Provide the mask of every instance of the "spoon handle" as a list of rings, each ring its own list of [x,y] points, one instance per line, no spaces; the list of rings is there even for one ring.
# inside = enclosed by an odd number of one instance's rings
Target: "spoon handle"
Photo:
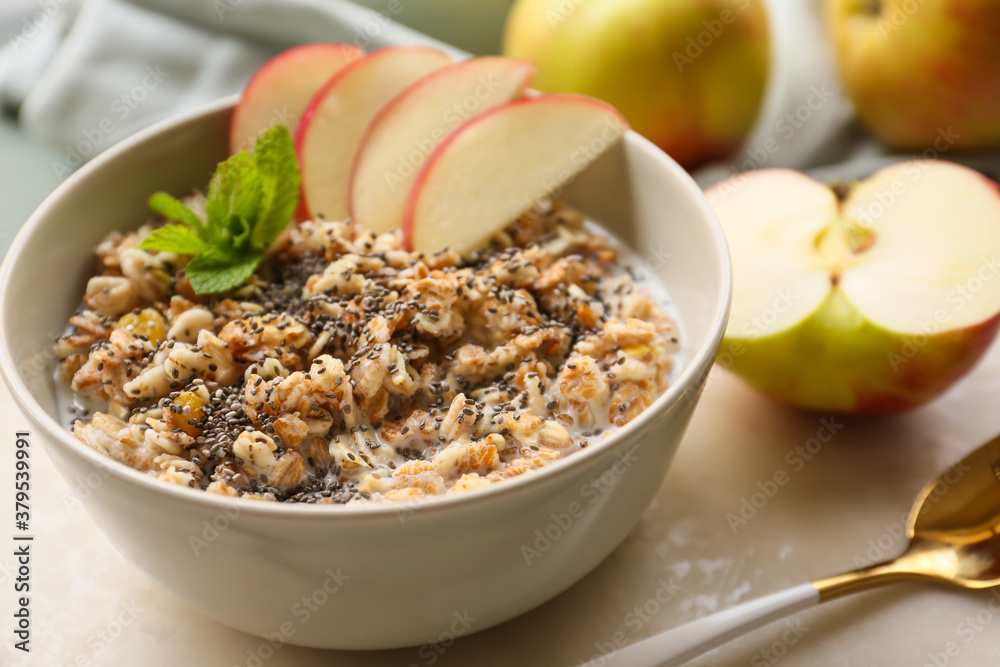
[[[713,648],[750,631],[797,612],[819,604],[821,595],[812,583],[805,584],[760,598],[657,635],[585,664],[580,667],[671,667],[682,664]]]

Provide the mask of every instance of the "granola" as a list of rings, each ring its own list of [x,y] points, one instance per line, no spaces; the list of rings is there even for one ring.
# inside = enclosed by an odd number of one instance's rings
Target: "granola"
[[[58,339],[59,375],[80,398],[101,404],[101,410],[74,423],[72,432],[91,448],[160,480],[224,495],[299,502],[404,501],[477,489],[547,466],[632,420],[668,387],[679,343],[677,325],[645,287],[635,283],[606,236],[591,230],[581,215],[557,203],[538,213],[523,216],[483,250],[464,258],[446,249],[430,256],[403,251],[399,233],[376,235],[349,222],[308,221],[289,227],[272,245],[251,283],[224,296],[197,297],[185,277],[183,256],[137,248],[153,227],[109,235],[96,249],[98,268],[65,335]]]

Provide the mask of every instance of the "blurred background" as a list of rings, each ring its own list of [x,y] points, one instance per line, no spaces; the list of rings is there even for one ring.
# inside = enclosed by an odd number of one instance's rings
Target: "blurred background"
[[[504,53],[537,62],[536,86],[546,91],[575,91],[604,98],[624,110],[632,125],[675,157],[704,187],[730,175],[764,167],[800,168],[827,182],[859,178],[903,157],[941,158],[969,165],[996,179],[1000,171],[1000,0],[356,0],[0,0],[0,255],[41,200],[80,166],[123,138],[166,117],[240,91],[258,67],[281,50],[310,41],[345,41],[369,49],[395,44],[431,43],[459,55]],[[646,589],[614,590],[621,571],[649,574],[635,565],[677,559],[679,579],[690,570],[691,597],[675,606],[687,621],[788,582],[783,577],[841,569],[858,547],[892,536],[908,495],[961,450],[994,433],[1000,362],[995,353],[971,383],[925,410],[900,419],[852,421],[846,440],[827,450],[757,521],[754,534],[717,530],[726,514],[789,462],[785,454],[817,434],[816,414],[781,410],[723,376],[712,388],[674,472],[677,488],[606,566],[556,603],[494,632],[492,641],[517,647],[582,627],[581,636],[618,629],[618,609],[647,597]],[[962,617],[985,609],[985,599],[927,590],[922,604],[906,596],[871,598],[806,619],[813,629],[797,664],[866,664],[937,664]],[[243,653],[248,637],[218,639],[218,626],[203,622],[109,552],[90,522],[70,516],[74,532],[64,577],[79,583],[48,628],[84,628],[76,610],[93,610],[99,620],[127,594],[158,601],[147,625],[173,641],[181,628],[199,633],[186,643]],[[731,648],[726,665],[761,663],[781,629]],[[985,632],[960,664],[996,664],[995,633]],[[457,664],[484,646],[473,642],[453,654]],[[582,617],[560,612],[589,605],[603,611]],[[843,514],[816,519],[840,501]],[[128,639],[114,650],[132,661]],[[708,559],[714,538],[727,549]],[[122,576],[127,581],[117,590],[103,585]],[[306,652],[283,648],[289,662]],[[329,655],[314,653],[316,663],[330,664]],[[591,648],[567,644],[566,655]],[[941,219],[950,231],[963,221]],[[64,501],[52,493],[50,507]]]
[[[974,0],[475,0],[5,0],[0,5],[0,232],[7,241],[42,198],[78,166],[129,134],[158,120],[241,89],[257,67],[280,50],[308,41],[348,41],[369,49],[399,43],[446,44],[457,53],[502,53],[533,60],[539,65],[535,85],[542,90],[580,92],[604,98],[624,111],[635,129],[655,141],[706,185],[733,173],[766,166],[815,170],[822,178],[852,178],[872,172],[890,155],[948,156],[995,176],[1000,132],[1000,36],[997,3]]]

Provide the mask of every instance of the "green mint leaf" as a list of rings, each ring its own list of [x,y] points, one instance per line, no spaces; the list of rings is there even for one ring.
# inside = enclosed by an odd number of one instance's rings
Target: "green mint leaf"
[[[268,130],[258,138],[253,155],[263,190],[262,208],[251,233],[251,245],[258,250],[264,251],[287,226],[298,206],[301,181],[296,158],[294,144],[288,128],[282,125],[276,125]]]
[[[229,253],[215,250],[198,255],[188,263],[185,272],[196,294],[208,294],[228,291],[241,285],[251,276],[262,259],[262,254],[255,252]]]
[[[201,234],[204,230],[204,226],[198,216],[189,208],[173,197],[164,192],[158,192],[149,197],[148,204],[151,209],[166,218],[180,222]]]
[[[150,206],[156,211],[187,226],[169,225],[157,230],[142,242],[142,248],[174,252],[193,256],[186,268],[186,274],[196,294],[225,292],[241,285],[251,276],[262,259],[263,252],[286,227],[298,206],[300,178],[291,134],[285,126],[275,126],[258,137],[253,156],[241,151],[219,164],[209,184],[206,196],[206,220],[205,224],[188,208],[167,194],[159,193],[150,198]]]
[[[233,194],[232,205],[228,227],[234,248],[242,248],[249,243],[253,227],[260,216],[263,205],[264,189],[261,176],[255,164],[250,164],[241,175]]]
[[[232,248],[241,249],[245,247],[251,235],[251,225],[243,215],[237,214],[230,217],[228,224],[228,233],[232,243]]]
[[[189,255],[195,255],[206,251],[210,248],[202,238],[192,229],[182,225],[170,224],[155,230],[140,243],[139,248],[145,250],[154,250]]]
[[[225,242],[230,239],[229,228],[230,219],[233,214],[236,195],[241,183],[254,168],[254,161],[247,153],[237,153],[218,165],[208,187],[206,198],[206,210],[209,236],[214,243]]]

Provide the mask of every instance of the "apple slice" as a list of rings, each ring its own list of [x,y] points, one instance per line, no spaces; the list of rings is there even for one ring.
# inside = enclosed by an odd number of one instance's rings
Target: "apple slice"
[[[719,361],[761,390],[787,403],[816,410],[868,414],[891,413],[915,407],[941,394],[977,362],[1000,328],[1000,194],[991,181],[967,167],[940,161],[912,161],[892,165],[850,188],[842,200],[832,189],[794,171],[762,170],[738,175],[709,189],[707,195],[726,232],[734,265],[733,307]]]
[[[479,57],[453,64],[436,71],[407,88],[381,110],[368,128],[357,154],[352,172],[350,199],[351,217],[362,226],[379,233],[401,228],[407,198],[418,173],[429,156],[448,135],[469,119],[520,96],[534,72],[534,66],[526,61],[497,57]]]
[[[349,192],[351,169],[357,149],[370,122],[382,107],[407,87],[432,72],[451,63],[451,57],[436,49],[421,46],[382,48],[344,68],[325,84],[310,102],[303,115],[296,133],[296,146],[302,178],[303,203],[309,217],[344,221],[349,215]]]
[[[485,245],[490,238],[537,202],[562,186],[621,138],[628,125],[621,113],[612,106],[590,97],[568,94],[551,94],[511,102],[469,121],[446,140],[431,157],[419,175],[407,203],[403,224],[404,246],[420,252],[432,253],[446,246],[462,255]]]
[[[230,130],[230,153],[234,154],[242,150],[252,150],[256,137],[271,126],[281,123],[294,132],[301,116],[310,100],[326,81],[348,64],[362,57],[364,52],[356,46],[339,43],[312,43],[289,49],[276,56],[262,66],[249,81],[233,112]]]

